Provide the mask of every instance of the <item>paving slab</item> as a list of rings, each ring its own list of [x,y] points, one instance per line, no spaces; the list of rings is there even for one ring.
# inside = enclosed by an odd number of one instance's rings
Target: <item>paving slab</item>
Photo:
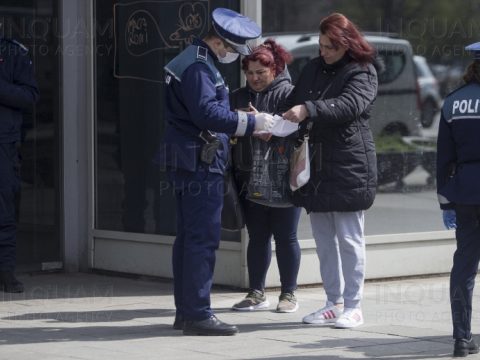
[[[279,291],[275,289],[266,291],[272,306],[268,309],[252,312],[237,312],[230,309],[233,304],[245,296],[245,292],[235,289],[214,287],[212,294],[212,306],[221,320],[238,325],[240,334],[229,337],[211,337],[183,336],[181,331],[173,330],[174,310],[171,281],[136,279],[87,273],[59,274],[42,274],[20,277],[27,287],[24,294],[0,294],[0,359],[28,360],[33,359],[51,360],[63,359],[94,360],[197,359],[201,360],[232,359],[324,360],[345,359],[427,359],[450,358],[452,349],[450,310],[447,276],[365,283],[363,310],[366,321],[365,325],[355,329],[345,330],[324,326],[307,325],[300,322],[303,316],[322,307],[325,302],[324,290],[319,286],[298,289],[297,294],[301,307],[296,313],[280,314],[275,312]],[[473,331],[478,331],[480,315],[474,312]],[[476,294],[474,298],[474,309],[480,298]]]

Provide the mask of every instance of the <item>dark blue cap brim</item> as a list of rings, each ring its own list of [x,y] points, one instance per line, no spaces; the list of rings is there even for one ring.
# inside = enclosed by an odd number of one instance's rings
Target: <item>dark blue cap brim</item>
[[[213,26],[218,35],[224,40],[237,52],[242,55],[250,55],[252,51],[250,46],[245,41],[243,44],[235,43],[231,40],[226,37],[225,34],[220,27],[215,25],[215,22],[213,22]]]
[[[474,43],[467,46],[465,48],[466,51],[470,51],[472,54],[474,59],[476,60],[480,60],[480,42],[476,42],[478,43]]]
[[[251,54],[252,52],[251,48],[248,44],[240,45],[236,44],[232,44],[232,43],[227,41],[232,47],[235,51],[242,55],[246,56]]]
[[[247,41],[258,38],[261,34],[261,30],[257,24],[251,19],[232,10],[224,8],[217,8],[212,13],[212,25],[219,36],[230,44],[234,50],[243,55],[247,55],[251,53],[250,47],[248,46]]]

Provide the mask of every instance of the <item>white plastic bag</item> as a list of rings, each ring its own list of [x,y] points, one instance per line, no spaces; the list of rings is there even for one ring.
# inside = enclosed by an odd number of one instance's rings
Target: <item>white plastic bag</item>
[[[303,186],[309,181],[310,177],[310,162],[309,149],[308,136],[306,136],[300,146],[294,148],[291,156],[290,163],[290,187],[292,191],[296,191]]]

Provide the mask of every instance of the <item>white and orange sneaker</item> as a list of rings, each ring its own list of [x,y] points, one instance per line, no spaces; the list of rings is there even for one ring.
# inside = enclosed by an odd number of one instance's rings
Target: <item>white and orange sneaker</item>
[[[345,308],[344,311],[335,323],[335,328],[340,328],[345,329],[354,328],[363,324],[364,324],[364,320],[362,312],[360,308]]]
[[[336,323],[342,313],[342,309],[337,307],[331,302],[327,300],[326,306],[304,317],[302,321],[307,324],[315,324],[319,325],[326,324]]]

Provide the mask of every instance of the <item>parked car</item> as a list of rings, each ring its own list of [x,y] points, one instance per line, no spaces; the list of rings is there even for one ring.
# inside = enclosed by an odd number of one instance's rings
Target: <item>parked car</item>
[[[453,64],[455,65],[436,64],[432,64],[430,67],[439,84],[440,91],[440,95],[443,99],[445,97],[452,91],[463,84],[463,77],[465,69],[465,65]]]
[[[385,67],[384,71],[378,74],[379,83],[377,99],[374,104],[370,120],[371,128],[377,144],[377,152],[379,175],[379,184],[394,182],[401,183],[402,179],[416,168],[420,161],[419,154],[413,149],[404,145],[401,138],[409,136],[420,136],[421,127],[417,80],[411,44],[406,40],[392,37],[371,34],[366,36],[367,41],[376,47],[379,60],[383,62]],[[279,34],[265,35],[265,39],[272,38],[292,53],[294,59],[289,69],[294,84],[304,66],[313,58],[319,56],[318,33],[309,33],[307,34]]]
[[[427,128],[431,126],[435,117],[440,110],[442,103],[439,84],[428,64],[426,58],[422,56],[415,55],[413,58],[416,70],[417,78],[417,82],[419,90],[419,99],[421,114],[421,123],[423,127]]]

